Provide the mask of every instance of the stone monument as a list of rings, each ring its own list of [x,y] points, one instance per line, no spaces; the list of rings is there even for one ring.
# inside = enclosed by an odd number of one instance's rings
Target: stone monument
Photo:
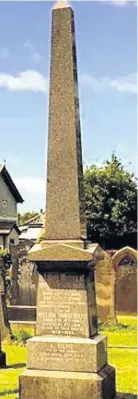
[[[81,141],[78,93],[77,70],[74,23],[74,17],[72,9],[67,3],[62,1],[57,3],[52,12],[52,39],[50,85],[48,154],[45,240],[33,246],[29,252],[29,260],[35,263],[38,271],[37,304],[36,336],[27,341],[27,370],[20,376],[19,385],[20,399],[112,399],[115,395],[115,370],[107,364],[107,347],[106,338],[98,335],[94,274],[94,266],[101,258],[102,251],[98,245],[90,245],[86,239],[86,228],[84,208],[83,178]]]

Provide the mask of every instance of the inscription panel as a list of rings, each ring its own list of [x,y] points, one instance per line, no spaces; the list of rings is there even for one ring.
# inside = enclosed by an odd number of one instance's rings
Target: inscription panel
[[[37,302],[37,316],[36,335],[63,335],[89,337],[88,309],[87,298],[87,292],[85,279],[84,275],[80,275],[82,276],[66,273],[50,273],[50,272],[43,275],[39,275],[38,289]]]
[[[50,339],[50,337],[38,338],[37,337],[28,341],[27,345],[28,355],[28,368],[35,369],[64,371],[91,372],[95,372],[99,371],[102,367],[106,365],[107,361],[106,339],[100,337],[99,342],[97,340],[83,339],[59,339],[56,336],[55,340]]]

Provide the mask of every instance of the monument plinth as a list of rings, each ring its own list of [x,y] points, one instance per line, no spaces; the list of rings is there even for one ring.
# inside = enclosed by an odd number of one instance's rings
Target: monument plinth
[[[47,177],[45,240],[33,246],[29,252],[29,259],[37,265],[38,275],[36,336],[27,341],[27,369],[20,377],[20,399],[112,399],[115,394],[115,370],[107,364],[107,345],[105,337],[101,337],[98,333],[94,273],[95,264],[102,258],[102,250],[98,244],[92,245],[86,241],[86,227],[84,207],[83,174],[80,124],[75,38],[74,19],[73,11],[66,2],[60,1],[52,11],[52,37],[49,112],[49,123]]]

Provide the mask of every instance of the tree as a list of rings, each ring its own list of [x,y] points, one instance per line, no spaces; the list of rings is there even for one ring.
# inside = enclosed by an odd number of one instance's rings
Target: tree
[[[36,212],[25,212],[27,213],[19,214],[18,215],[18,221],[19,225],[23,225],[24,224],[29,220],[34,217],[38,215],[38,213]]]
[[[133,173],[126,171],[120,160],[118,160],[115,154],[112,154],[111,160],[104,163],[102,167],[98,167],[95,165],[86,168],[84,175],[84,182],[86,205],[86,214],[88,225],[88,237],[97,241],[104,238],[108,237],[108,238],[126,234],[136,231],[137,217],[137,190],[136,179]]]

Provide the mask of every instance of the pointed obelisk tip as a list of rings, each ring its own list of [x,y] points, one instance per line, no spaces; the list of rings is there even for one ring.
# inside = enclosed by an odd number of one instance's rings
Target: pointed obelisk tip
[[[70,6],[67,0],[57,0],[53,8],[54,9],[58,9],[70,7]]]

